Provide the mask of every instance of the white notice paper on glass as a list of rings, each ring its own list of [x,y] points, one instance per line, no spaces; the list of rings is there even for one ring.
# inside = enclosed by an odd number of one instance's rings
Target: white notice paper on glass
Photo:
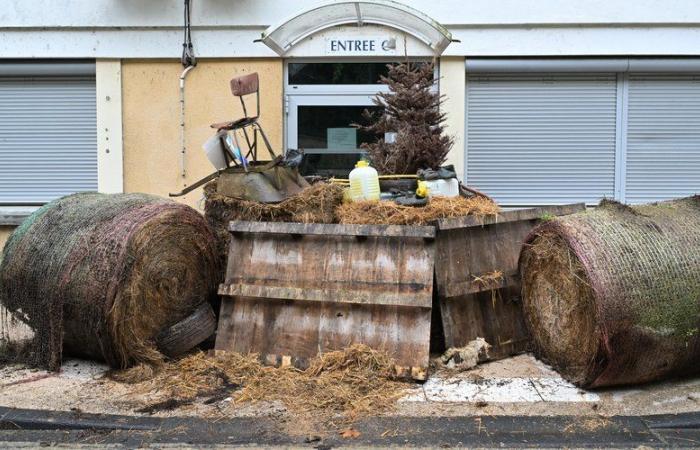
[[[327,148],[336,149],[357,149],[357,130],[354,128],[327,128]]]

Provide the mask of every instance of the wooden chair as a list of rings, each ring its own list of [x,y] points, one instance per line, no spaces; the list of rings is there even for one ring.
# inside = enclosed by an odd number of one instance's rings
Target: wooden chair
[[[234,96],[239,98],[243,110],[244,116],[235,120],[224,122],[215,123],[210,126],[220,131],[242,131],[248,148],[246,159],[257,162],[257,155],[258,133],[261,137],[272,158],[276,156],[264,131],[258,121],[260,114],[259,78],[257,73],[253,73],[234,78],[230,82],[231,91]],[[255,95],[256,110],[254,115],[249,115],[245,98],[251,95]],[[252,131],[252,139],[249,133]]]

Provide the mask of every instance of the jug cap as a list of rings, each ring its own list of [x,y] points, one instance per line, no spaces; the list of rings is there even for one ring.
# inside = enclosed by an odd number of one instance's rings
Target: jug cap
[[[356,163],[355,167],[358,168],[364,167],[368,167],[369,165],[368,161],[364,160],[360,160]]]

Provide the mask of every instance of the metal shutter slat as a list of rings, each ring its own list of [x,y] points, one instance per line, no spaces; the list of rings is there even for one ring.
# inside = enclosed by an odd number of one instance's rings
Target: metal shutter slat
[[[40,204],[74,192],[97,190],[97,152],[95,82],[94,77],[74,77],[26,78],[0,78],[0,204]]]
[[[626,174],[626,202],[639,203],[661,200],[700,193],[700,85],[697,74],[680,75],[662,74],[631,74],[629,81],[629,97]]]
[[[578,202],[596,203],[602,197],[614,197],[615,178],[616,104],[617,88],[615,74],[570,75],[562,74],[495,75],[480,74],[467,77],[466,159],[466,182],[492,195],[501,205],[539,205]]]

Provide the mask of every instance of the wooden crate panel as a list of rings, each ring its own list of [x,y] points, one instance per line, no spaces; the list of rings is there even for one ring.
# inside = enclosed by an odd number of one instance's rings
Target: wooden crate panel
[[[216,350],[235,351],[241,353],[258,353],[266,361],[272,364],[291,364],[300,368],[306,368],[309,359],[321,353],[344,348],[355,343],[363,343],[375,349],[387,351],[395,360],[403,376],[421,380],[426,378],[429,356],[430,310],[425,308],[324,302],[326,303],[243,297],[225,297],[222,302],[221,317],[228,319],[220,322],[216,343]]]
[[[270,363],[289,363],[303,367],[310,358],[322,352],[339,349],[355,343],[363,343],[391,354],[407,376],[422,379],[426,377],[429,357],[430,322],[433,294],[435,228],[428,227],[373,226],[232,222],[229,228],[232,234],[225,282],[220,286],[219,293],[223,296],[216,349],[259,353]]]
[[[518,285],[517,274],[519,253],[524,239],[541,218],[547,215],[556,216],[574,213],[585,209],[584,204],[575,204],[508,211],[501,213],[498,217],[481,219],[472,216],[456,219],[444,219],[438,222],[437,247],[435,265],[438,295],[444,297],[453,297],[483,291],[484,287],[475,279],[498,270],[505,275],[501,287]]]
[[[517,288],[510,287],[493,291],[470,294],[463,296],[439,299],[439,307],[442,315],[445,343],[448,347],[460,347],[479,337],[484,338],[492,347],[489,353],[492,359],[499,359],[527,351],[530,340],[521,311]]]
[[[518,273],[518,260],[522,243],[533,228],[543,217],[565,215],[585,210],[585,204],[567,205],[507,211],[494,218],[481,219],[471,216],[463,218],[442,220],[438,222],[437,245],[435,263],[435,275],[437,295],[444,334],[444,342],[447,347],[462,347],[477,337],[482,337],[493,346],[491,352],[492,358],[503,358],[526,350],[529,337],[523,321],[519,300],[520,294],[520,283]],[[481,279],[497,271],[503,275],[497,282],[484,283]]]

